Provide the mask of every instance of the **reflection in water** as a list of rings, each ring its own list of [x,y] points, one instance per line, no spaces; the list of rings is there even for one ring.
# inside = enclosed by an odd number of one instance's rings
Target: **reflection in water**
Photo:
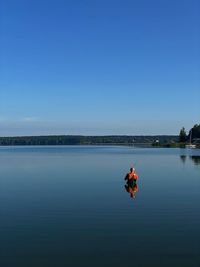
[[[195,155],[189,157],[193,162],[195,165],[200,165],[200,156],[195,156],[197,155],[193,156]]]
[[[138,187],[136,181],[135,182],[132,178],[132,180],[127,181],[126,185],[124,186],[127,192],[129,193],[131,198],[135,198],[136,196],[137,191],[138,193]]]
[[[187,156],[185,155],[180,155],[180,158],[183,163],[185,163],[187,158]]]
[[[194,164],[195,165],[200,165],[200,155],[194,155],[186,157],[188,156],[184,155],[180,155],[180,159],[184,164],[186,162],[187,158],[189,158]]]

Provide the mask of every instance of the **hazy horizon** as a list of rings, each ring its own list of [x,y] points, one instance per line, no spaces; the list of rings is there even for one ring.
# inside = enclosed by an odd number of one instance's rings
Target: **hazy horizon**
[[[183,125],[179,122],[174,121],[172,125],[166,131],[165,125],[166,121],[160,122],[160,129],[156,131],[157,122],[140,122],[136,122],[129,126],[129,124],[125,125],[120,130],[120,127],[116,125],[106,125],[102,130],[101,125],[98,128],[98,124],[93,122],[94,127],[86,127],[82,125],[77,129],[71,122],[71,126],[68,130],[66,125],[66,127],[62,126],[68,123],[61,122],[47,122],[37,121],[33,122],[26,121],[20,120],[22,121],[14,121],[9,123],[7,122],[1,122],[0,137],[23,136],[30,136],[53,135],[83,135],[87,136],[92,135],[92,136],[113,135],[158,135],[178,135],[181,127],[185,126],[188,133],[195,123],[193,124],[188,123],[187,125]],[[143,124],[149,126],[149,130],[144,130]],[[173,133],[173,127],[177,127],[177,131]]]

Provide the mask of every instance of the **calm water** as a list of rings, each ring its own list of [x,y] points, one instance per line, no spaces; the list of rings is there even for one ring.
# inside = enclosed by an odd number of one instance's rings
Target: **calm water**
[[[200,150],[135,148],[131,147],[84,147],[0,147],[0,267],[26,267],[64,267],[90,267],[131,266],[144,267],[148,266],[200,267]],[[134,163],[139,175],[137,184],[138,190],[132,199],[125,188],[124,175]]]

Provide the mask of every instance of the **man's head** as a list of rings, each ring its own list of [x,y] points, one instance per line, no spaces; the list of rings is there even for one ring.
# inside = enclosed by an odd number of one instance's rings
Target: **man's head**
[[[130,171],[133,172],[136,170],[134,168],[130,168]]]

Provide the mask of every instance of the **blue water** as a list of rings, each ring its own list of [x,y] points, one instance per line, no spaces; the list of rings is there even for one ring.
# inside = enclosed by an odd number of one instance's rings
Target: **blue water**
[[[200,267],[200,150],[175,149],[96,146],[64,146],[62,147],[0,147],[0,266],[5,267],[37,267],[67,267],[92,267],[128,266],[146,267],[153,266]],[[137,183],[138,191],[134,193],[134,198],[125,188],[124,176],[133,164],[137,171],[139,176]]]

